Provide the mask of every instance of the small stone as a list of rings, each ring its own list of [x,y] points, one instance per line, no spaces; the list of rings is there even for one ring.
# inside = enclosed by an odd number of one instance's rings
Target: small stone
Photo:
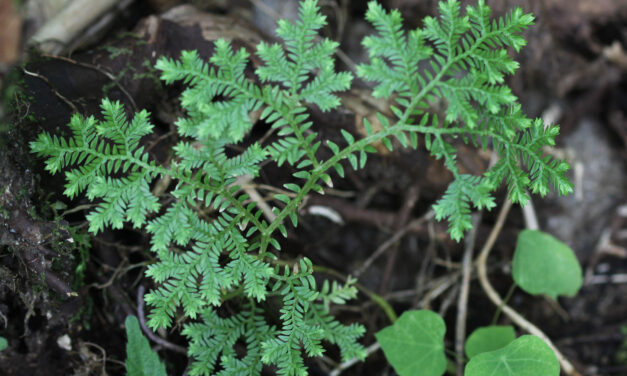
[[[72,350],[71,343],[71,338],[66,334],[58,338],[57,339],[57,345],[61,348],[67,351],[71,351]]]

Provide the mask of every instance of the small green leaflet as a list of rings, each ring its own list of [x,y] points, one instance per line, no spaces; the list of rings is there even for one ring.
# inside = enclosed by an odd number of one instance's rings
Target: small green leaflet
[[[138,320],[135,316],[128,316],[125,321],[126,330],[128,341],[126,349],[127,353],[126,367],[128,376],[167,376],[166,370],[164,365],[160,360],[158,356],[151,348],[147,339],[142,335]]]
[[[8,340],[7,342],[6,338],[0,336],[0,352],[8,347]]]
[[[582,271],[579,263],[572,249],[551,235],[538,230],[525,230],[519,235],[513,261],[513,276],[515,283],[528,293],[533,295],[544,294],[554,299],[559,295],[574,296],[582,285]]]
[[[446,360],[443,341],[446,328],[444,321],[438,314],[427,310],[405,311],[394,324],[383,329],[375,334],[387,359],[400,376],[412,376],[416,375],[427,376],[441,376],[446,370]]]
[[[465,368],[465,376],[484,376],[488,375],[511,376],[559,376],[560,372],[559,362],[553,351],[543,340],[538,337],[530,335],[526,335],[518,338],[505,347],[499,350],[479,354],[472,358]]]
[[[493,325],[491,326],[481,327],[475,330],[468,338],[465,345],[465,352],[467,357],[471,359],[478,354],[497,350],[506,346],[516,338],[515,332],[513,326],[501,326]]]

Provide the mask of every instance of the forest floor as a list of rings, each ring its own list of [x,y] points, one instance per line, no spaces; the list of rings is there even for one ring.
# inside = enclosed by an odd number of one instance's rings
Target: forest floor
[[[16,10],[11,0],[0,0],[0,20],[20,20],[12,33],[0,37],[0,68],[2,91],[0,137],[0,335],[10,343],[0,354],[0,375],[124,375],[125,345],[124,318],[137,312],[138,287],[153,288],[155,283],[143,274],[152,259],[146,234],[131,228],[88,236],[84,219],[90,204],[84,196],[71,200],[63,196],[63,178],[43,171],[44,163],[29,152],[28,143],[41,131],[62,132],[72,113],[97,114],[102,96],[122,101],[129,110],[149,109],[157,132],[143,141],[156,161],[165,162],[176,139],[173,122],[180,114],[177,99],[181,87],[164,87],[153,67],[158,56],[178,57],[182,50],[197,49],[202,58],[210,57],[213,41],[223,37],[251,51],[260,40],[273,40],[276,17],[295,18],[298,2],[273,0],[173,0],[123,1],[69,43],[47,53],[26,50],[25,43],[53,12],[36,1],[26,1]],[[528,44],[516,58],[521,67],[508,81],[528,115],[561,124],[561,133],[551,153],[570,162],[575,193],[567,197],[533,197],[533,207],[541,229],[554,235],[573,248],[583,268],[584,285],[576,296],[553,301],[514,290],[507,303],[544,331],[583,375],[627,375],[627,0],[508,0],[487,2],[498,17],[516,5],[536,14],[536,24],[525,33]],[[296,259],[304,256],[345,276],[358,274],[360,284],[385,298],[398,314],[410,308],[431,309],[443,315],[448,327],[447,348],[453,348],[464,244],[450,240],[445,225],[429,216],[430,206],[443,194],[452,176],[421,148],[411,151],[384,152],[334,187],[334,194],[308,197],[299,227],[291,230],[281,258]],[[359,41],[373,30],[363,19],[367,2],[352,0],[320,1],[330,22],[324,33],[340,43],[339,70],[350,70],[366,58]],[[329,113],[311,111],[321,134],[333,139],[341,129],[356,130],[363,119],[379,111],[382,103],[368,98],[369,87],[358,81],[355,89],[342,95],[343,109]],[[512,208],[489,259],[490,279],[502,297],[512,287],[511,261],[518,233],[527,226],[521,208]],[[375,343],[374,333],[390,323],[384,312],[364,295],[335,312],[342,320],[361,322],[368,330],[361,343]],[[472,275],[467,312],[467,331],[491,323],[497,310]],[[385,7],[401,9],[408,28],[418,27],[423,17],[437,13],[437,0],[384,0]],[[385,375],[394,373],[380,351],[343,372],[347,375]],[[491,155],[461,146],[458,162],[469,172],[481,174]],[[474,232],[478,251],[496,222],[497,209],[478,216]],[[182,375],[188,363],[186,355],[157,346],[172,375]],[[276,185],[291,176],[289,172],[268,165],[254,183]],[[337,361],[332,350],[327,361],[310,360],[312,374],[326,375]],[[341,215],[342,224],[308,213],[313,204]],[[177,329],[161,334],[173,343],[185,347],[185,340]],[[497,201],[503,203],[506,192],[498,192]],[[498,323],[510,324],[501,314]],[[262,124],[253,132],[264,132]]]

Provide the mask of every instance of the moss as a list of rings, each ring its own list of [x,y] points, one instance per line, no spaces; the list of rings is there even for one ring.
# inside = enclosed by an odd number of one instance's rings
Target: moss
[[[101,47],[109,53],[109,58],[112,60],[120,56],[125,55],[132,55],[132,50],[129,48],[123,47],[119,47],[109,45],[107,46]]]

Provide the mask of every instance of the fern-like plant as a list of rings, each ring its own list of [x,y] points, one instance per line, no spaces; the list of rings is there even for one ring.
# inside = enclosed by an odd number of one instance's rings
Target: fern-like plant
[[[127,222],[148,232],[157,261],[146,272],[159,286],[145,297],[152,309],[149,324],[153,328],[170,327],[175,316],[188,317],[183,333],[190,339],[189,356],[195,359],[189,374],[208,375],[219,369],[219,375],[259,374],[263,364],[275,365],[281,375],[305,375],[304,355],[317,357],[323,353],[322,340],[338,345],[344,360],[366,355],[358,340],[365,330],[360,324],[342,325],[329,314],[329,302],[340,303],[357,295],[353,284],[316,286],[311,262],[304,258],[293,268],[277,266],[278,233],[287,236],[286,221],[298,224],[298,209],[307,194],[332,184],[332,170],[342,179],[346,160],[353,169],[363,168],[377,141],[392,149],[394,138],[403,146],[417,148],[421,139],[434,157],[442,159],[456,178],[434,208],[438,219],[449,219],[451,236],[458,241],[470,227],[470,208],[492,208],[495,204],[491,194],[505,180],[514,201],[525,204],[528,190],[544,195],[552,184],[560,194],[572,189],[564,174],[568,165],[541,154],[543,146],[552,145],[559,128],[525,118],[503,78],[518,68],[505,49],[510,47],[517,51],[526,43],[520,33],[532,23],[533,17],[517,9],[502,19],[490,20],[490,9],[481,1],[462,15],[457,0],[440,1],[440,19],[426,17],[423,28],[404,32],[398,11],[387,12],[375,2],[370,2],[366,16],[378,33],[363,40],[371,59],[357,68],[358,76],[375,84],[373,96],[390,98],[394,120],[378,114],[383,129],[376,131],[364,120],[367,136],[358,139],[343,129],[343,145],[319,138],[307,108],[313,105],[325,111],[339,107],[340,99],[334,94],[351,87],[352,74],[335,72],[333,56],[339,44],[317,35],[326,22],[315,0],[302,1],[297,22],[280,21],[276,32],[285,44],[259,43],[256,53],[263,63],[256,71],[257,82],[244,75],[250,53],[244,49],[234,51],[228,41],[219,40],[208,63],[201,60],[195,51],[183,52],[179,60],[160,58],[156,66],[165,82],[182,81],[188,86],[180,98],[187,115],[176,122],[181,141],[174,147],[171,166],[162,166],[151,160],[139,140],[153,130],[145,110],[128,120],[120,103],[102,101],[102,119],[74,115],[69,125],[72,135],[64,138],[43,133],[31,145],[33,151],[47,158],[46,167],[52,174],[68,168],[65,194],[72,198],[83,192],[98,205],[87,217],[94,235],[106,227],[120,229]],[[258,175],[261,164],[270,160],[281,166],[287,162],[296,171],[284,194],[274,195],[273,216],[267,216],[238,185],[238,177]],[[453,138],[484,148],[493,146],[501,159],[482,176],[461,175],[456,165]],[[265,144],[253,143],[237,156],[227,156],[226,146],[240,142],[252,128],[250,112],[255,111],[276,130],[275,140]],[[177,183],[166,199],[153,195],[149,186],[157,179],[168,177]],[[279,326],[269,325],[263,302],[271,298],[280,300]],[[239,298],[239,312],[226,318],[217,312],[226,299]],[[431,104],[441,101],[446,104],[444,117],[431,112]],[[238,357],[233,346],[241,338],[246,345],[246,356]],[[321,147],[330,148],[332,157],[323,160],[318,152]]]

